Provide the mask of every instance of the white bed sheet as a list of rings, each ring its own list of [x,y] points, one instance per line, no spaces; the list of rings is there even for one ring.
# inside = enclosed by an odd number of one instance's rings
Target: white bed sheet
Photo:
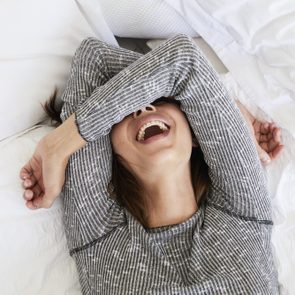
[[[29,295],[38,294],[81,294],[76,267],[73,260],[68,254],[62,221],[62,205],[61,200],[57,200],[52,208],[48,210],[43,209],[36,211],[30,211],[25,207],[22,197],[23,190],[18,176],[20,168],[28,161],[32,154],[38,141],[52,129],[52,127],[41,125],[0,142],[0,198],[1,202],[0,213],[0,234],[2,238],[0,244],[0,278],[1,294],[7,295],[18,294]],[[295,140],[287,130],[283,129],[283,141],[285,145],[285,150],[281,157],[266,168],[274,211],[274,227],[272,240],[276,264],[278,269],[281,294],[286,295],[295,294],[295,283],[292,276],[295,272],[295,239],[294,235],[295,217],[294,183],[295,179]],[[230,74],[226,74],[221,77],[232,94],[237,96],[255,115],[261,118],[269,119],[268,115],[256,106],[245,94],[237,84]],[[284,112],[279,115],[284,116]]]
[[[213,49],[238,82],[247,95],[254,102],[284,128],[288,130],[295,136],[295,11],[295,2],[288,0],[224,0],[220,1],[212,0],[205,1],[199,0],[164,0],[184,17],[187,21]]]
[[[283,153],[274,161],[269,165],[264,168],[267,176],[269,191],[271,196],[273,209],[273,221],[274,223],[272,237],[272,242],[276,266],[278,270],[279,286],[281,295],[291,295],[295,294],[295,283],[294,279],[295,269],[295,184],[295,139],[287,129],[282,128],[282,140],[285,147]],[[272,121],[272,118],[264,111],[259,108],[246,94],[239,86],[230,73],[228,73],[221,76],[223,82],[231,95],[236,96],[251,112],[256,117],[262,120]],[[280,117],[284,117],[284,111],[277,114]]]
[[[44,124],[17,136],[12,137],[0,143],[0,199],[1,203],[0,212],[0,234],[2,238],[0,245],[0,275],[1,294],[9,295],[16,294],[30,295],[37,294],[80,294],[80,290],[77,272],[74,262],[68,254],[62,221],[62,204],[60,199],[56,201],[53,207],[49,210],[43,209],[36,211],[29,210],[25,207],[22,197],[23,190],[18,177],[19,171],[31,156],[38,141],[53,128]],[[278,268],[282,294],[295,294],[290,291],[295,290],[295,285],[291,274],[295,272],[295,239],[293,234],[295,225],[295,202],[294,198],[295,190],[294,186],[295,160],[295,141],[288,131],[283,130],[283,139],[285,146],[285,150],[281,157],[266,168],[273,205],[275,222],[272,241],[274,248],[276,263]],[[227,88],[235,95],[258,117],[268,119],[267,115],[249,101],[230,75],[225,73],[222,78]]]
[[[279,277],[281,288],[280,293],[284,295],[295,295],[295,282],[294,278],[295,270],[295,192],[294,146],[295,130],[295,19],[295,2],[288,0],[224,0],[220,1],[212,0],[203,1],[199,0],[165,0],[177,10],[213,49],[246,94],[245,101],[259,112],[264,111],[264,116],[277,123],[283,130],[283,141],[286,146],[284,153],[274,164],[268,168],[269,183],[273,199],[274,209],[274,228],[272,241],[275,248]]]

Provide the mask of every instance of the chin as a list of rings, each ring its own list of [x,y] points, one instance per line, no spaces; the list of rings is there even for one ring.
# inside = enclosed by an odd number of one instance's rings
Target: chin
[[[144,165],[146,168],[155,169],[167,170],[168,171],[171,169],[176,169],[181,163],[185,164],[184,163],[188,162],[190,158],[190,153],[186,158],[184,154],[185,153],[173,152],[172,152],[168,150],[162,150],[160,151],[154,152],[154,153],[145,158],[144,162],[145,164]]]

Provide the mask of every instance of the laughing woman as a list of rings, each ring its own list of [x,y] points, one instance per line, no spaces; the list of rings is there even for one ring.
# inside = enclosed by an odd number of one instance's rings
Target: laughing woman
[[[273,125],[258,123],[240,106],[241,112],[224,88],[215,72],[190,38],[184,35],[177,35],[144,56],[121,48],[114,47],[93,38],[84,39],[73,59],[69,81],[62,97],[64,102],[60,116],[63,123],[40,141],[32,158],[19,173],[24,181],[26,205],[30,208],[49,208],[56,197],[61,193],[64,203],[64,218],[69,249],[76,262],[83,294],[278,294],[277,274],[274,265],[270,241],[272,226],[271,204],[262,168],[257,151],[262,148],[270,158],[275,158],[282,149],[280,142],[280,130]],[[255,134],[252,126],[260,128],[261,134]]]

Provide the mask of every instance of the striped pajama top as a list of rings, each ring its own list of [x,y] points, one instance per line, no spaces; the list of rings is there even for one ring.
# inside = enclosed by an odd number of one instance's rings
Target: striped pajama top
[[[82,294],[223,294],[278,294],[277,273],[274,264],[271,245],[272,216],[270,199],[267,191],[266,180],[247,126],[239,110],[223,86],[217,74],[201,53],[190,37],[180,34],[168,40],[160,46],[144,55],[107,44],[94,38],[85,39],[76,51],[72,61],[69,79],[62,97],[63,103],[61,117],[63,122],[74,112],[79,133],[87,142],[86,146],[71,155],[66,171],[66,178],[62,193],[64,204],[64,221],[69,250],[77,265]],[[209,169],[209,175],[211,183],[207,199],[189,219],[180,224],[150,229],[143,227],[131,214],[108,195],[107,188],[111,178],[111,144],[109,134],[112,126],[133,112],[154,101],[161,96],[173,96],[181,102],[181,109],[185,113],[198,141]]]

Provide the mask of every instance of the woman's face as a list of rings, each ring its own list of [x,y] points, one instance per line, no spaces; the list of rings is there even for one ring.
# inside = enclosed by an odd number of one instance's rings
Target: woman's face
[[[125,164],[134,174],[140,178],[149,173],[168,173],[172,169],[176,169],[178,165],[186,164],[190,159],[192,148],[192,137],[188,122],[184,114],[172,98],[160,98],[150,105],[148,105],[124,118],[121,122],[113,126],[111,134],[111,139],[113,147],[115,153],[120,155],[125,160]]]

